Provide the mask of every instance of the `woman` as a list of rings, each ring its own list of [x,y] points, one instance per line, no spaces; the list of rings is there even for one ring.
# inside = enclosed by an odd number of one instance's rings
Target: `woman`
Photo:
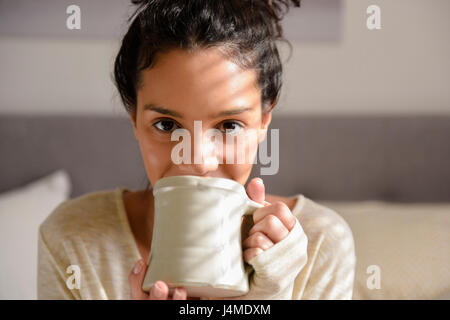
[[[174,146],[179,142],[171,140],[171,132],[182,128],[193,134],[195,121],[201,121],[202,130],[217,129],[224,135],[241,135],[251,130],[259,132],[256,144],[247,138],[236,144],[225,144],[225,149],[244,150],[251,160],[255,157],[259,142],[263,141],[281,89],[282,67],[275,42],[283,39],[280,22],[291,1],[221,0],[155,0],[151,1],[132,1],[138,6],[115,61],[115,82],[130,118],[140,148],[148,178],[152,185],[161,178],[178,175],[191,175],[230,178],[244,185],[250,175],[253,161],[240,164],[211,161],[175,164],[171,156]],[[192,299],[181,286],[170,295],[167,284],[160,280],[147,292],[142,291],[142,282],[146,271],[153,230],[153,195],[147,186],[147,190],[133,191],[123,188],[92,193],[65,202],[56,208],[40,227],[38,293],[39,298],[97,299]],[[353,238],[349,227],[337,213],[301,195],[286,197],[266,194],[262,178],[253,178],[245,188],[250,199],[267,205],[255,211],[252,226],[244,223],[243,254],[246,263],[253,267],[249,293],[233,299],[350,299],[352,295],[355,261]],[[79,279],[66,269],[79,270]],[[296,6],[300,5],[299,0],[291,0]],[[208,146],[202,142],[201,149]]]

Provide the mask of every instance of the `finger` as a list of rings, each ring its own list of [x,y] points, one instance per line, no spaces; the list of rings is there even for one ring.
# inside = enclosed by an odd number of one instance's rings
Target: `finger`
[[[254,257],[262,253],[263,251],[262,249],[258,248],[250,248],[245,250],[244,249],[243,255],[244,257],[244,261],[247,263]]]
[[[265,196],[265,187],[262,179],[260,178],[253,178],[249,183],[246,189],[247,194],[251,200],[261,204],[264,204]]]
[[[173,300],[186,300],[187,298],[187,294],[186,290],[182,287],[179,287],[175,289],[173,293]]]
[[[249,232],[249,236],[257,232],[261,232],[265,234],[273,243],[277,243],[285,238],[289,233],[289,231],[284,225],[276,216],[269,214],[263,220],[256,224],[251,228]]]
[[[152,287],[150,291],[150,299],[153,300],[167,300],[168,298],[169,289],[167,285],[162,281],[157,280],[155,283]]]
[[[295,225],[297,218],[294,216],[288,206],[284,202],[278,201],[272,204],[258,209],[254,211],[253,216],[254,223],[255,225],[264,219],[267,215],[273,215],[277,217],[290,232]]]
[[[274,245],[274,244],[264,233],[260,232],[255,232],[246,239],[243,243],[243,247],[244,249],[249,248],[259,248],[263,250],[266,250]]]
[[[129,280],[130,292],[130,298],[134,300],[144,300],[148,299],[148,294],[144,291],[142,289],[142,285],[145,274],[146,266],[145,262],[141,259],[135,265],[131,272],[130,272],[128,280]]]

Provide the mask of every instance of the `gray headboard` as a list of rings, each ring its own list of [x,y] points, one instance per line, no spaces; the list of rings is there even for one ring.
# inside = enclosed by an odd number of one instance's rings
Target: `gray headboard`
[[[450,202],[450,117],[424,116],[417,117],[357,116],[349,117],[280,116],[274,115],[270,128],[278,128],[280,135],[280,172],[273,176],[263,176],[267,192],[287,196],[301,193],[313,199],[330,200],[367,200],[372,199],[403,202]],[[39,116],[11,115],[0,115],[0,192],[25,184],[61,168],[67,169],[73,184],[72,197],[98,190],[113,188],[120,185],[135,189],[145,188],[147,181],[139,149],[127,117],[43,115]],[[255,164],[250,178],[259,175],[260,164]]]

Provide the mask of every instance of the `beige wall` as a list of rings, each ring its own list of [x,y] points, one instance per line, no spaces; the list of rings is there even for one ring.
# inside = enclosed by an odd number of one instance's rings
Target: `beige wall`
[[[280,112],[354,114],[352,113],[375,114],[381,113],[398,114],[450,113],[450,44],[448,32],[450,28],[450,0],[432,0],[428,1],[416,0],[345,0],[342,43],[336,44],[296,44],[293,57],[287,64],[285,88]],[[369,31],[366,27],[366,8],[371,4],[378,4],[381,9],[382,30]]]
[[[1,54],[0,65],[2,72],[0,76],[0,110],[18,113],[99,113],[111,114],[115,110],[120,111],[120,104],[110,76],[117,44],[112,42],[104,41],[79,40],[75,41],[47,39],[2,38],[0,42],[0,50]]]
[[[450,0],[379,0],[375,1],[357,0],[344,0],[342,41],[338,43],[295,43],[292,59],[285,66],[285,81],[278,113],[317,114],[450,114],[450,44],[448,40]],[[125,114],[111,81],[112,63],[119,43],[109,41],[45,39],[10,38],[2,37],[0,41],[0,113],[84,113]],[[381,8],[382,30],[367,31],[365,10],[369,4],[378,4]],[[283,57],[288,54],[283,46]]]

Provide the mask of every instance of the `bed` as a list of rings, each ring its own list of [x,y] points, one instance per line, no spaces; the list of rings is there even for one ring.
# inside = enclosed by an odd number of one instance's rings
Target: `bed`
[[[450,116],[302,116],[274,115],[270,128],[279,128],[280,138],[279,172],[275,175],[263,177],[267,192],[285,196],[291,196],[300,193],[335,210],[347,221],[354,235],[357,263],[353,299],[450,299]],[[59,201],[94,191],[124,186],[133,189],[146,188],[147,180],[138,146],[128,117],[91,115],[17,115],[0,115],[0,222],[2,234],[2,259],[0,263],[0,299],[34,299],[36,267],[35,228]],[[15,241],[10,238],[18,235],[16,229],[27,225],[28,240]],[[258,162],[254,167],[250,178],[260,175],[260,168],[266,166]],[[373,277],[378,274],[381,279],[377,285]],[[42,200],[49,198],[45,206],[41,204]],[[267,138],[270,147],[270,133]]]

